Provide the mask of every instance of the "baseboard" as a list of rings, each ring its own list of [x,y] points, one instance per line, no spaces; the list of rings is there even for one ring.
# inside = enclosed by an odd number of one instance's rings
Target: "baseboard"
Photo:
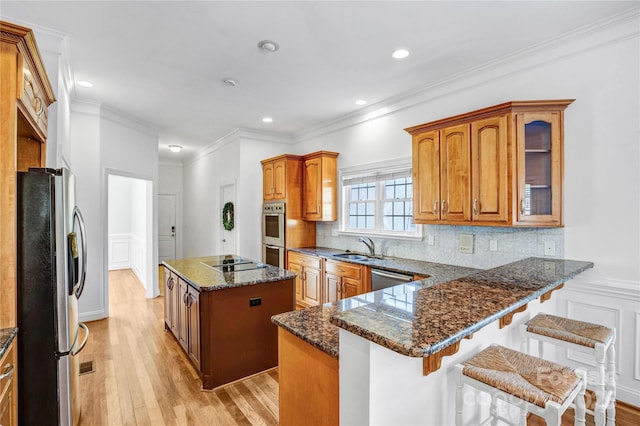
[[[619,412],[625,412],[627,413],[634,418],[635,418],[639,421],[635,424],[640,424],[640,407],[633,405],[627,403],[623,401],[617,400],[616,403],[616,411]]]
[[[99,320],[103,319],[107,317],[104,310],[99,310],[95,311],[82,313],[78,315],[78,321],[81,322],[87,322]]]

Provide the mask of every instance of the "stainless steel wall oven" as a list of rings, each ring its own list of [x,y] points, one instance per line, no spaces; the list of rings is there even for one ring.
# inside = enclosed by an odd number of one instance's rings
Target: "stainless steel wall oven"
[[[263,262],[277,267],[284,268],[285,262],[285,223],[286,219],[285,212],[285,203],[281,202],[274,202],[270,203],[265,203],[263,207],[262,232],[263,254]]]

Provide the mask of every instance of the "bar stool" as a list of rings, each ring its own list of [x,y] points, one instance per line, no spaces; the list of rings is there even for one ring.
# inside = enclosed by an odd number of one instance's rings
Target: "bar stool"
[[[496,401],[500,397],[506,402],[519,407],[522,411],[519,424],[526,425],[527,413],[532,413],[545,419],[547,425],[556,426],[561,425],[561,416],[571,404],[575,401],[575,425],[585,425],[585,409],[584,396],[586,385],[586,373],[578,369],[573,369],[497,345],[492,345],[470,359],[454,367],[456,379],[456,413],[455,418],[456,426],[463,426],[463,385],[468,385],[491,395],[490,416],[480,424],[486,424],[490,421],[495,425],[498,420],[514,425],[513,421],[497,414]]]
[[[528,343],[530,338],[538,340],[539,357],[543,357],[543,343],[547,342],[558,346],[588,354],[593,358],[596,364],[595,370],[589,370],[589,379],[587,387],[595,392],[596,398],[595,410],[586,410],[594,415],[595,425],[600,426],[615,426],[615,402],[616,398],[615,365],[615,346],[616,334],[614,329],[595,324],[565,318],[546,314],[539,314],[520,327],[521,337],[521,351],[529,353]]]

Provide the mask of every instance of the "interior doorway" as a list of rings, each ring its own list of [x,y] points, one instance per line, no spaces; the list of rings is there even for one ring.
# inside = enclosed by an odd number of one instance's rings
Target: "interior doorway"
[[[169,260],[176,259],[176,218],[177,214],[176,205],[176,194],[158,194],[158,264],[164,260]]]
[[[153,224],[154,210],[153,181],[151,180],[119,173],[114,171],[107,171],[107,178],[107,260],[106,265],[108,270],[129,269],[133,271],[144,288],[146,298],[152,298],[158,296],[157,275],[157,262],[153,248],[154,234]],[[107,297],[109,284],[107,277],[106,284]]]
[[[230,216],[232,217],[233,228],[229,230],[224,228],[222,217],[219,223],[221,239],[220,240],[221,254],[237,254],[237,232],[235,226],[235,216],[236,194],[236,186],[235,181],[227,183],[220,186],[220,211],[222,216],[226,203],[232,203],[234,214]]]

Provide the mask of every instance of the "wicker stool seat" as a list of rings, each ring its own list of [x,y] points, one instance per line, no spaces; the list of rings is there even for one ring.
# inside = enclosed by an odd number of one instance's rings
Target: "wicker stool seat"
[[[528,343],[531,338],[538,340],[538,353],[540,357],[544,356],[544,342],[587,354],[595,360],[596,368],[588,371],[589,377],[587,387],[595,392],[596,398],[595,410],[587,410],[594,415],[594,419],[597,426],[615,426],[615,401],[616,397],[615,368],[615,346],[616,334],[614,329],[591,323],[545,314],[539,314],[521,326],[522,352],[529,353]]]
[[[526,413],[532,413],[544,418],[548,425],[560,425],[562,413],[575,401],[576,410],[575,417],[575,425],[584,425],[585,419],[584,395],[586,384],[586,374],[582,371],[573,369],[497,345],[492,345],[468,360],[455,366],[456,374],[456,426],[463,425],[463,385],[468,385],[491,395],[492,400],[489,418],[482,423],[491,421],[494,425],[498,420],[512,424],[511,420],[497,414],[496,399],[501,398],[510,404],[517,406],[522,410],[521,424],[526,424]]]

